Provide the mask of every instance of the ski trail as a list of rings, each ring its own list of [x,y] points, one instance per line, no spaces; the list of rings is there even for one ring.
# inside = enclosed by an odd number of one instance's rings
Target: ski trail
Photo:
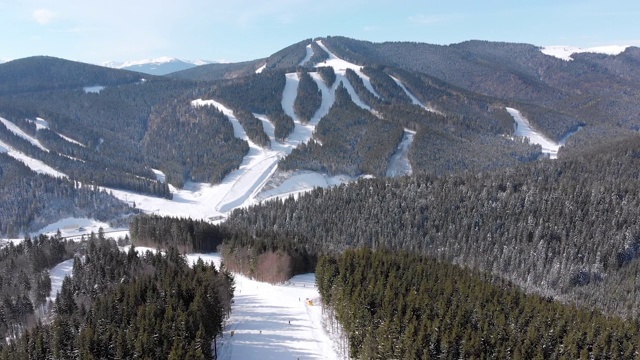
[[[386,173],[386,177],[394,177],[412,174],[412,167],[408,157],[408,153],[413,141],[416,132],[404,128],[404,135],[396,151],[391,157]]]
[[[249,151],[244,157],[239,169],[235,170],[224,179],[230,186],[226,193],[216,207],[217,210],[224,213],[241,206],[248,204],[255,195],[264,185],[270,176],[275,170],[278,160],[278,155],[275,151],[262,148],[250,140],[244,129],[234,114],[233,111],[222,104],[214,100],[206,100],[199,99],[192,101],[192,106],[212,105],[222,112],[230,121],[233,127],[235,136],[248,142],[249,146]]]
[[[34,172],[60,178],[67,178],[67,175],[55,169],[41,161],[33,158],[21,152],[16,150],[12,147],[4,142],[0,141],[0,153],[5,153],[18,161],[22,162]]]
[[[46,152],[49,152],[49,150],[41,144],[39,140],[32,136],[26,133],[12,122],[0,117],[0,122],[2,122],[7,129],[15,135],[27,141],[32,145]]]
[[[314,53],[311,44],[308,44],[305,49],[306,50],[306,54],[304,59],[297,65],[299,66],[303,66],[308,62],[309,62]]]
[[[548,154],[551,159],[556,159],[558,151],[561,145],[548,138],[532,127],[528,120],[516,109],[508,107],[506,109],[513,118],[515,122],[515,134],[513,135],[528,138],[531,144],[537,144],[541,146],[543,154]]]

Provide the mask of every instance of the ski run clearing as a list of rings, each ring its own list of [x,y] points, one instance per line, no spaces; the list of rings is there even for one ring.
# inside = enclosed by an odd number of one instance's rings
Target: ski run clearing
[[[234,302],[232,306],[232,313],[225,326],[222,337],[218,338],[217,347],[219,360],[274,359],[340,359],[334,347],[338,342],[333,340],[338,336],[326,331],[323,322],[323,313],[318,291],[315,284],[315,274],[306,274],[295,276],[285,284],[273,285],[252,280],[242,275],[234,274],[235,284]],[[65,277],[71,276],[75,260],[71,259],[62,262],[50,270],[52,289],[48,300],[54,302]],[[200,259],[219,268],[221,261],[220,254],[185,254],[188,264],[194,264]],[[149,251],[156,252],[154,248],[136,247],[136,251],[140,254]],[[125,245],[121,250],[127,252],[130,247]]]
[[[516,122],[514,135],[520,137],[524,137],[528,139],[531,144],[539,144],[542,148],[542,153],[547,155],[552,159],[556,159],[560,148],[565,145],[567,139],[581,129],[583,127],[580,127],[575,131],[569,133],[562,138],[559,142],[555,142],[534,129],[526,118],[516,109],[507,107],[506,109]]]
[[[372,94],[379,96],[373,89],[368,77],[362,73],[361,66],[342,60],[329,51],[319,40],[317,44],[329,53],[329,59],[316,66],[333,66],[337,79],[330,88],[315,71],[309,73],[318,86],[322,95],[322,101],[319,108],[307,124],[302,124],[293,110],[299,81],[297,73],[287,73],[281,104],[285,113],[293,118],[295,126],[293,131],[284,142],[276,141],[274,135],[274,126],[264,114],[253,114],[262,122],[265,132],[271,140],[271,148],[264,148],[250,141],[242,126],[229,108],[214,99],[196,99],[191,102],[192,106],[214,106],[228,117],[233,127],[235,136],[248,142],[249,151],[239,168],[226,176],[221,183],[215,185],[187,182],[182,189],[172,188],[173,200],[158,198],[115,189],[109,189],[115,196],[148,213],[172,216],[186,216],[196,219],[215,221],[223,220],[233,209],[252,205],[268,199],[296,196],[317,187],[329,187],[356,180],[356,178],[342,175],[331,176],[311,171],[300,171],[288,173],[278,173],[277,164],[280,159],[287,156],[297,146],[308,141],[312,138],[315,127],[329,111],[335,100],[335,91],[342,83],[354,102],[363,109],[372,110],[358,96],[344,74],[347,68],[354,70]],[[409,174],[411,170],[406,155],[414,136],[406,134],[390,167],[395,176]],[[162,181],[164,176],[163,172],[153,169],[157,179]],[[313,56],[310,44],[307,50],[307,57]]]

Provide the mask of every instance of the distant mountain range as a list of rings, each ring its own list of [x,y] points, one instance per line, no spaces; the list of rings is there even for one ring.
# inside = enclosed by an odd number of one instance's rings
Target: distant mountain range
[[[197,66],[215,63],[215,61],[201,60],[182,60],[172,57],[159,57],[161,58],[139,60],[135,61],[117,62],[112,61],[103,63],[102,66],[118,69],[128,70],[160,76],[175,72],[192,68]]]

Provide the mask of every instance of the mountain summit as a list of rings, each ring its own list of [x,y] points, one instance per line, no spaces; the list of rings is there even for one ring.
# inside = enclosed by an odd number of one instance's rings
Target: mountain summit
[[[214,63],[214,61],[202,60],[182,60],[172,57],[165,57],[122,62],[116,62],[112,61],[101,64],[106,67],[135,71],[160,76],[174,72],[189,69],[197,66]]]

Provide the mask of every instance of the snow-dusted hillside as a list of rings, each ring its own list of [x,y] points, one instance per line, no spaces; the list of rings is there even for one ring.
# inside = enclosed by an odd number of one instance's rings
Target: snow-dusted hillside
[[[329,53],[330,58],[317,66],[332,66],[337,76],[336,81],[330,89],[316,72],[310,72],[311,76],[318,86],[322,95],[322,101],[318,110],[308,123],[302,124],[295,113],[294,106],[299,79],[296,73],[287,73],[281,104],[285,113],[294,119],[295,128],[283,143],[275,139],[273,125],[264,114],[253,114],[263,122],[263,127],[271,142],[271,148],[263,148],[251,142],[231,109],[213,99],[194,99],[191,106],[213,105],[224,113],[229,119],[233,127],[235,136],[248,142],[251,148],[239,168],[229,174],[217,185],[187,182],[182,189],[172,189],[173,200],[158,198],[115,189],[109,189],[115,196],[148,213],[172,216],[187,216],[193,218],[215,221],[224,219],[229,212],[238,207],[245,207],[267,199],[294,196],[317,187],[328,187],[356,180],[347,176],[330,176],[310,171],[302,171],[290,173],[277,172],[277,164],[280,159],[287,156],[299,144],[308,142],[312,138],[315,127],[328,112],[335,101],[335,92],[339,85],[343,84],[356,104],[367,110],[371,110],[358,96],[344,74],[347,68],[353,69],[363,80],[369,90],[377,96],[366,76],[361,71],[361,66],[342,60],[329,51],[320,41],[316,42]],[[411,144],[412,134],[408,133],[394,158],[389,171],[395,176],[411,173],[411,169],[406,154]],[[164,175],[155,169],[157,179],[164,179]],[[313,54],[308,46],[308,58]]]
[[[101,65],[108,67],[140,72],[160,76],[206,64],[214,63],[213,61],[201,60],[182,60],[171,57],[160,57],[160,58],[121,62],[106,62]]]

